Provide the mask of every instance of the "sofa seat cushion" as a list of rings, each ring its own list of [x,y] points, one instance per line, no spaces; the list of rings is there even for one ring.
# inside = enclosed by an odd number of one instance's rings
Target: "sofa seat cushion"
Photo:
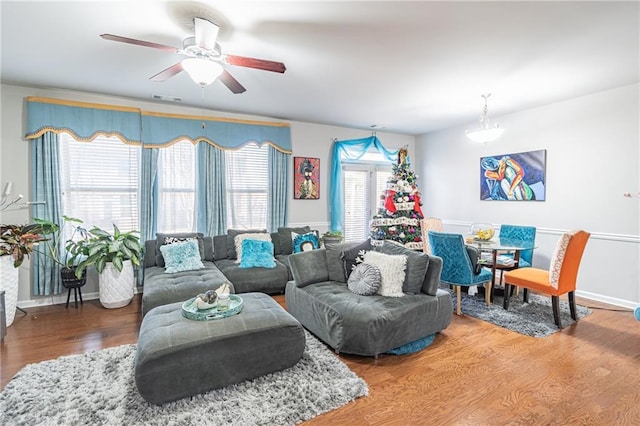
[[[362,296],[352,293],[345,284],[332,281],[327,281],[303,287],[297,287],[295,282],[287,283],[286,298],[287,309],[306,328],[336,350],[347,353],[368,356],[376,356],[397,347],[442,330],[450,324],[452,312],[452,302],[448,292],[440,289],[434,297],[425,294],[409,295],[399,298],[376,295]]]
[[[147,267],[144,271],[144,287],[142,299],[142,308],[143,316],[154,307],[172,303],[184,301],[208,290],[215,289],[228,280],[225,276],[211,261],[203,261],[205,268],[191,271],[180,272],[172,274],[166,274],[164,267]]]
[[[215,262],[215,264],[229,281],[233,283],[236,293],[257,292],[261,292],[273,294],[283,292],[289,276],[288,267],[276,260],[274,268],[242,268],[233,259],[223,259]]]

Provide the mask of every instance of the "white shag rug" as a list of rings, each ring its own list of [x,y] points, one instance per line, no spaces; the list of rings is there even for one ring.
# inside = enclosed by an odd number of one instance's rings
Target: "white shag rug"
[[[352,371],[336,355],[306,331],[306,347],[301,360],[291,368],[203,394],[158,406],[147,402],[138,393],[134,380],[134,361],[137,345],[125,345],[79,355],[72,355],[25,366],[7,385],[0,395],[0,425],[257,425],[293,425],[338,408],[359,397],[368,395],[367,383]]]

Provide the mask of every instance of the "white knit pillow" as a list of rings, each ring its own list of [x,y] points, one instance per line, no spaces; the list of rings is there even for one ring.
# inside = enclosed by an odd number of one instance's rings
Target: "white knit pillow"
[[[405,295],[402,291],[405,275],[405,271],[407,259],[405,255],[389,255],[373,251],[369,251],[364,254],[364,263],[375,266],[380,270],[381,278],[381,283],[379,288],[377,294],[390,297],[401,297]]]
[[[234,239],[234,243],[237,255],[237,259],[236,259],[235,263],[241,263],[242,255],[242,242],[247,239],[254,240],[258,240],[267,241],[271,242],[271,237],[269,233],[243,233],[237,235]]]
[[[560,238],[557,244],[551,259],[549,270],[549,278],[551,286],[557,289],[558,287],[560,272],[564,259],[569,242],[573,236],[578,232],[574,230],[563,234]]]

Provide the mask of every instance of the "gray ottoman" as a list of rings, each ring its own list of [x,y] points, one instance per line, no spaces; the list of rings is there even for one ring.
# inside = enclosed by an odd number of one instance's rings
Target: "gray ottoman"
[[[261,293],[244,293],[239,295],[243,299],[244,307],[239,314],[219,320],[195,321],[184,318],[181,311],[182,302],[156,307],[144,316],[139,333],[135,369],[135,380],[138,390],[145,400],[157,405],[243,381],[288,368],[297,363],[303,354],[305,343],[305,332],[299,322],[269,296]]]

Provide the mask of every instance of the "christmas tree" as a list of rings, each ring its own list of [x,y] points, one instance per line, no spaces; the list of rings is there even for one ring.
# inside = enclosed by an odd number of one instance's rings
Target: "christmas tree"
[[[417,176],[410,166],[407,149],[405,147],[399,150],[397,163],[392,166],[392,174],[388,180],[384,193],[380,195],[380,200],[377,213],[372,219],[370,232],[372,245],[382,245],[385,240],[392,240],[401,244],[407,248],[421,251],[423,246],[422,240],[421,221],[424,217],[421,207],[422,203],[416,183]]]

